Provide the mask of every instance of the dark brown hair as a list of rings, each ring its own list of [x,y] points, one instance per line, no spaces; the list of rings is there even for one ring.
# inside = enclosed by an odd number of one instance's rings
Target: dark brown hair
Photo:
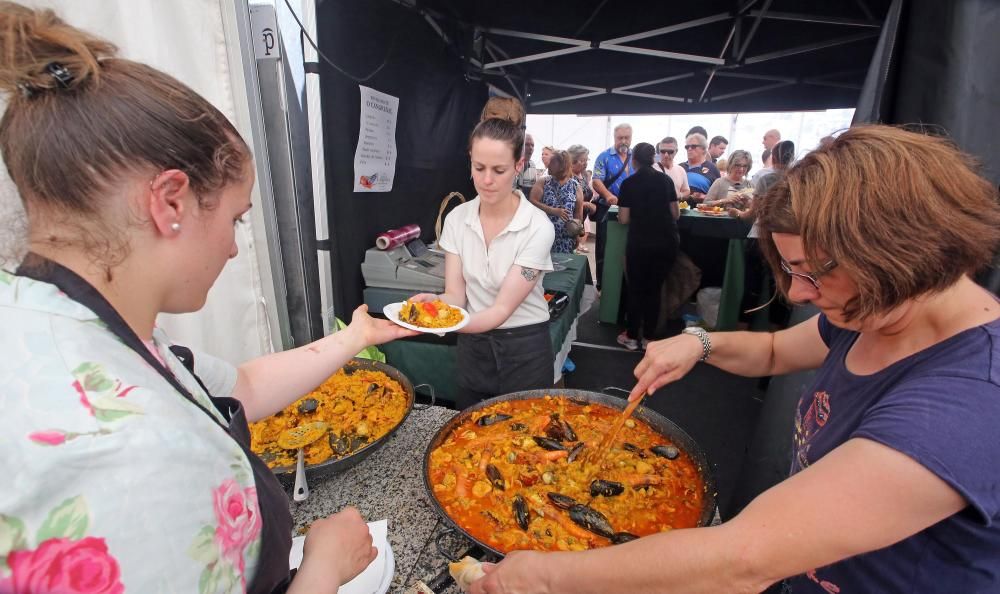
[[[656,149],[649,143],[642,142],[635,145],[632,150],[633,160],[642,167],[652,167],[654,161]]]
[[[555,150],[550,157],[548,168],[549,173],[557,180],[562,179],[573,174],[571,168],[572,160],[567,150]]]
[[[762,250],[775,275],[780,291],[787,297],[791,279],[780,270],[780,257],[771,234],[787,233],[801,236],[810,270],[821,270],[829,257],[846,270],[858,287],[858,295],[844,305],[845,320],[862,320],[888,311],[917,296],[946,289],[966,274],[974,273],[990,262],[1000,241],[1000,210],[997,188],[974,171],[973,160],[945,139],[878,124],[850,128],[836,139],[803,157],[760,199],[757,208]]]
[[[515,162],[520,161],[523,151],[525,139],[524,125],[525,121],[525,111],[520,101],[514,98],[494,96],[489,99],[485,105],[481,114],[481,119],[470,135],[469,144],[469,151],[476,139],[487,138],[507,142],[512,148]]]
[[[186,173],[202,207],[209,208],[215,204],[214,193],[248,174],[249,149],[227,118],[201,96],[179,81],[147,65],[116,58],[116,46],[64,23],[50,10],[35,10],[0,0],[0,91],[10,99],[0,123],[0,151],[31,219],[55,214],[62,219],[82,220],[81,230],[90,223],[92,240],[96,230],[109,227],[107,197],[125,175],[148,172],[152,175],[175,168]],[[80,238],[84,248],[95,247],[84,237]]]

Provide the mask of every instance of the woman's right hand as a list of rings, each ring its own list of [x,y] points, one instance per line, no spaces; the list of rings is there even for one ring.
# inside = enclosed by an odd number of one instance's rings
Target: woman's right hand
[[[573,212],[568,209],[564,208],[559,208],[561,209],[556,209],[557,211],[555,214],[564,221],[571,220]]]
[[[416,303],[425,302],[431,302],[436,301],[441,299],[440,295],[432,293],[422,293],[411,296],[408,301]]]
[[[372,538],[367,525],[357,509],[349,507],[326,518],[315,521],[310,527],[304,546],[304,554],[300,572],[314,578],[318,576],[317,569],[321,572],[328,572],[326,577],[336,582],[335,586],[339,587],[361,573],[376,557],[377,549],[372,546]],[[297,574],[295,581],[300,578]]]
[[[634,370],[634,374],[638,381],[628,397],[631,402],[647,392],[651,394],[660,387],[677,380],[686,375],[701,358],[703,354],[702,342],[694,335],[683,334],[663,340],[649,343],[643,358]]]

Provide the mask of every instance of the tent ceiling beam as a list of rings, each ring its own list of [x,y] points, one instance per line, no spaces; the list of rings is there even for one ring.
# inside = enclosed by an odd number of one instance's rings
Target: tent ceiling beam
[[[625,91],[652,85],[693,77],[697,72],[690,72],[682,74],[652,80],[613,88],[611,92],[616,92]]]
[[[612,45],[606,46],[602,44],[601,49],[626,53],[670,59],[703,63],[717,65],[725,65],[725,59],[703,56],[673,52],[619,45]]]
[[[826,24],[876,28],[880,27],[881,23],[875,20],[861,19],[856,19],[841,17],[783,12],[768,12],[765,10],[755,10],[750,12],[750,16],[776,20],[780,20]]]
[[[484,30],[489,34],[527,39],[574,46],[583,46],[588,48],[592,45],[590,41],[532,33],[495,28],[488,28]]]
[[[731,19],[732,15],[728,13],[721,13],[711,16],[693,20],[630,35],[605,40],[600,43],[600,48],[605,48],[610,45],[618,45],[652,37],[655,37],[678,31]]]
[[[627,46],[622,44],[634,41],[668,34],[674,32],[730,19],[733,17],[728,13],[721,13],[716,15],[684,22],[631,35],[611,39],[595,43],[591,41],[498,28],[485,28],[485,32],[490,34],[567,45],[571,47],[485,63],[483,70],[490,70],[506,66],[557,57],[594,49],[599,49],[679,60],[721,65],[725,63],[721,56],[717,58]]]
[[[772,2],[772,0],[765,0],[762,10],[752,11],[750,15],[754,16],[754,21],[749,32],[744,39],[736,58],[737,63],[738,62],[742,61],[758,29]]]
[[[620,91],[612,89],[611,93],[615,94],[646,98],[660,100],[675,102],[690,102],[690,99],[683,97],[669,96],[665,95],[630,91]]]
[[[720,77],[741,79],[780,82],[796,82],[796,79],[792,77],[786,77],[775,75],[767,75],[757,74],[726,71],[721,71],[716,74]]]
[[[734,92],[710,97],[709,101],[713,102],[766,91],[790,86],[796,83],[792,82],[778,82],[772,84]]]
[[[748,65],[808,52],[815,51],[868,39],[878,36],[878,32],[868,32],[800,46],[750,57],[745,59],[744,63]]]
[[[573,47],[555,50],[508,59],[496,62],[491,62],[484,65],[484,70],[489,70],[517,64],[540,60],[566,55],[587,51],[593,48],[588,46],[584,47],[580,46]]]
[[[733,41],[741,27],[742,17],[738,15],[734,20],[730,28],[729,33],[720,53],[718,58],[723,58],[730,45]],[[700,95],[697,102],[703,101],[718,69],[717,67],[713,67],[711,70]]]
[[[859,7],[864,14],[867,19],[871,21],[877,20],[869,8],[865,0],[855,0],[855,2]]]
[[[537,106],[580,99],[602,95],[607,91],[601,90],[602,91],[597,91],[585,93],[552,99],[530,102],[530,106]]]
[[[510,86],[517,98],[523,103],[524,99],[516,85],[504,69],[500,68],[500,72]],[[485,50],[493,60],[497,60],[497,55],[502,53],[502,49],[489,42],[485,43]]]
[[[575,36],[581,35],[586,29],[604,6],[609,0],[602,0],[600,4],[594,9],[590,15],[584,22],[576,31]]]
[[[583,85],[563,82],[539,79],[531,79],[530,82],[534,84],[539,84],[558,87],[590,91],[599,92],[605,92],[606,88],[587,85]]]

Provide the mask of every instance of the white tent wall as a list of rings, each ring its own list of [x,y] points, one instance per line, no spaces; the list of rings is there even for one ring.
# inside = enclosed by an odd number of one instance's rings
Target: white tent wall
[[[52,8],[67,22],[107,39],[118,45],[122,57],[147,63],[179,79],[209,100],[227,116],[256,151],[262,142],[251,134],[251,116],[242,55],[236,35],[238,14],[235,0],[175,0],[171,2],[152,0],[27,0],[27,6]],[[259,186],[254,186],[250,225],[239,227],[237,234],[239,256],[229,262],[210,292],[206,305],[198,312],[180,315],[160,315],[158,323],[176,343],[211,353],[235,364],[281,348],[282,342],[277,322],[277,304],[271,273]],[[4,169],[0,187],[0,220],[5,222],[24,218],[20,201]],[[5,235],[19,226],[4,224]]]

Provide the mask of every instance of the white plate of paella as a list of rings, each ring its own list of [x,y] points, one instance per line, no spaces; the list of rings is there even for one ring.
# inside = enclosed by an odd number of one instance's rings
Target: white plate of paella
[[[383,309],[384,315],[393,322],[406,328],[420,332],[443,336],[447,333],[456,331],[466,326],[469,321],[469,313],[461,307],[451,306],[439,300],[438,301],[417,303],[408,301],[387,304]]]

